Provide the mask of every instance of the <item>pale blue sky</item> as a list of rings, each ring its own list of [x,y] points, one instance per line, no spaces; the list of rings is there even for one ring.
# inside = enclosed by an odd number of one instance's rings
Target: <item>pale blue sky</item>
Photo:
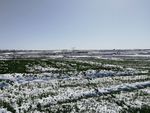
[[[119,49],[150,48],[150,0],[0,0],[0,49],[71,49],[72,47],[76,47],[76,49]]]

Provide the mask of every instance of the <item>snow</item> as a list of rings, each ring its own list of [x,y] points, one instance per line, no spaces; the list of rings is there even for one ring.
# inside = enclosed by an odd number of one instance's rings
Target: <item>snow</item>
[[[4,74],[0,74],[0,101],[4,101],[8,103],[15,109],[17,113],[26,111],[27,112],[39,113],[42,112],[37,109],[37,105],[40,104],[42,110],[46,113],[46,109],[51,109],[53,112],[59,109],[63,110],[66,107],[71,108],[73,112],[88,112],[93,113],[91,112],[117,113],[125,109],[140,108],[145,105],[148,106],[150,105],[150,78],[149,74],[148,67],[144,65],[144,68],[140,67],[136,68],[127,65],[126,68],[120,65],[106,64],[101,63],[93,61],[81,60],[75,58],[72,60],[82,65],[82,63],[87,63],[91,65],[104,67],[104,69],[95,69],[93,68],[81,71],[76,70],[71,68],[76,66],[76,63],[72,63],[73,66],[68,65],[67,63],[61,62],[56,63],[56,65],[65,66],[73,71],[66,73],[53,73],[50,71],[58,71],[62,70],[48,65],[42,64],[44,65],[40,65],[26,66],[31,73],[17,73],[9,74],[10,73]],[[9,113],[7,109],[0,105],[0,112]],[[86,57],[86,55],[77,55],[77,57],[82,57],[80,56]],[[37,70],[41,73],[32,73]],[[54,56],[56,58],[59,54]],[[48,56],[53,57],[53,55]],[[70,61],[67,59],[68,63]],[[78,109],[78,111],[75,110]]]
[[[148,94],[150,94],[150,89],[142,89],[142,91]]]
[[[44,99],[49,100],[49,102],[43,104],[48,104],[53,105],[58,103],[56,102],[64,102],[68,100],[72,101],[77,100],[81,98],[96,97],[102,95],[114,93],[114,92],[127,91],[138,89],[150,86],[150,81],[145,81],[147,82],[138,82],[130,84],[126,83],[128,84],[116,85],[118,86],[112,86],[108,88],[97,88],[97,90],[91,89],[93,90],[76,90],[75,92],[71,89],[70,88],[65,91],[66,92],[60,95],[52,97],[54,98],[48,97]]]
[[[10,111],[6,111],[8,110],[4,108],[0,108],[0,113],[12,113]]]

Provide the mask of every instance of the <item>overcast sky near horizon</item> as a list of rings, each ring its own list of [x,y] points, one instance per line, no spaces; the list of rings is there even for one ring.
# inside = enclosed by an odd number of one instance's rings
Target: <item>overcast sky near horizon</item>
[[[77,49],[130,49],[143,48],[147,49],[150,48],[150,0],[0,0],[0,49],[70,49],[74,47]]]

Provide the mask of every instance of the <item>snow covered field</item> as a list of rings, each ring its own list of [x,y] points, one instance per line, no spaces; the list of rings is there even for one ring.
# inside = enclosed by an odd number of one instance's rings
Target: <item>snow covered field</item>
[[[0,113],[53,113],[138,113],[148,113],[150,110],[150,60],[141,58],[123,59],[119,58],[119,59],[106,58],[108,59],[94,57],[90,58],[85,56],[83,57],[72,57],[66,58],[60,57],[46,58],[10,59],[1,59],[0,62]],[[92,53],[97,54],[97,51]],[[20,53],[24,55],[24,52]]]

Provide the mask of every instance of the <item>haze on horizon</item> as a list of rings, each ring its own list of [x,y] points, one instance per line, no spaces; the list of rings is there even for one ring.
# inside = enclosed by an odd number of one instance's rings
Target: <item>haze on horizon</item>
[[[77,49],[140,49],[150,49],[150,10],[149,3],[150,5],[150,0],[0,0],[0,49],[71,49],[73,46]]]

